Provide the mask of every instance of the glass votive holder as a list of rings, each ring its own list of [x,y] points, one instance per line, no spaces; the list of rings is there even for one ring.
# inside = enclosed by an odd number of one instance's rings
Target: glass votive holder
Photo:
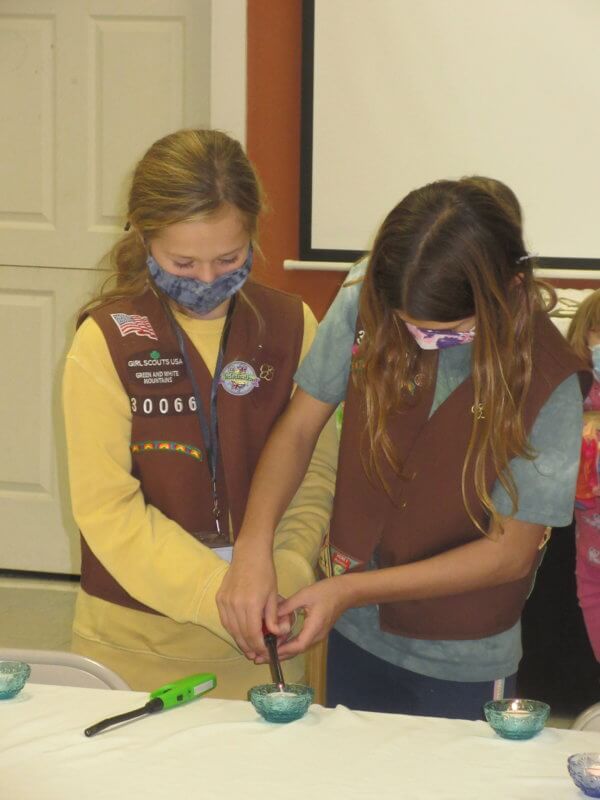
[[[600,797],[600,753],[594,752],[584,752],[575,754],[568,757],[567,765],[569,773],[575,785],[579,788],[587,795],[593,797]]]
[[[21,690],[30,676],[31,672],[30,666],[24,662],[16,661],[0,661],[0,699],[8,699],[17,695]]]
[[[532,737],[543,729],[550,711],[550,706],[544,702],[533,700],[512,698],[508,699],[487,702],[484,706],[484,711],[486,719],[495,732],[503,738],[514,739],[527,739]]]
[[[264,719],[270,722],[285,723],[297,720],[304,716],[311,704],[314,695],[313,688],[300,684],[286,684],[283,693],[276,684],[263,684],[251,688],[248,694],[250,702]]]

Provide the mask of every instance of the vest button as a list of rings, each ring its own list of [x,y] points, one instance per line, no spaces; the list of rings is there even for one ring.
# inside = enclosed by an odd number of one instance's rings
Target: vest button
[[[405,509],[407,506],[407,501],[405,500],[401,502],[400,507],[401,509]]]

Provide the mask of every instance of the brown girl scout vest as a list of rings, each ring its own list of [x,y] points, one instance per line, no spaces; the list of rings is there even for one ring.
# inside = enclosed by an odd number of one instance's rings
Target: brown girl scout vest
[[[416,405],[394,415],[389,421],[388,430],[407,478],[402,480],[390,469],[384,470],[393,501],[385,492],[376,478],[370,479],[366,476],[360,452],[369,453],[363,396],[355,387],[351,376],[345,405],[338,473],[330,536],[329,556],[334,574],[363,569],[377,550],[379,567],[383,568],[415,562],[463,545],[481,536],[465,509],[461,488],[461,474],[473,421],[473,385],[470,377],[457,387],[429,419],[436,381],[424,390]],[[537,567],[537,562],[528,577],[502,585],[436,598],[393,602],[379,605],[380,629],[395,634],[424,639],[478,639],[505,631],[518,621]],[[555,388],[572,373],[579,372],[583,388],[589,388],[589,372],[545,314],[539,313],[536,318],[533,352],[532,382],[525,408],[526,430],[530,431],[538,413]],[[470,508],[485,531],[488,519],[476,496],[472,469],[467,472],[466,493]],[[485,479],[489,493],[497,476],[489,464]],[[423,351],[422,358],[436,364],[438,351]]]
[[[149,289],[141,297],[116,300],[90,313],[103,332],[114,364],[131,403],[132,419],[131,438],[132,474],[139,480],[144,499],[195,537],[215,529],[211,480],[201,429],[195,409],[194,393],[176,337],[159,299]],[[219,442],[217,481],[222,527],[227,534],[230,516],[235,537],[240,528],[254,470],[271,428],[289,401],[303,340],[303,310],[300,298],[249,281],[243,290],[262,319],[238,296],[231,319],[217,395]],[[134,599],[106,570],[88,546],[82,533],[81,587],[89,594],[129,608],[158,613]],[[206,418],[210,420],[211,375],[189,338],[183,333],[188,358],[192,366]]]

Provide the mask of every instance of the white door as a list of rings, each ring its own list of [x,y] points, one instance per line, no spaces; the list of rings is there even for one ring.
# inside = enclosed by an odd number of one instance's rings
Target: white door
[[[61,365],[72,334],[75,313],[100,281],[96,266],[122,229],[127,179],[133,165],[153,140],[183,126],[206,127],[210,122],[211,0],[0,0],[0,383],[0,569],[76,574],[79,570],[79,544],[69,505],[60,400]]]

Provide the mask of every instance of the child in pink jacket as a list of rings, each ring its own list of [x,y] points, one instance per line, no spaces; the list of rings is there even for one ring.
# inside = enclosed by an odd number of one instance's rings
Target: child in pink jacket
[[[576,491],[575,515],[576,527],[576,576],[578,597],[587,631],[596,659],[600,662],[600,484],[599,480],[600,424],[600,288],[585,299],[579,307],[570,325],[567,337],[579,356],[587,360],[593,369],[594,379],[590,392],[584,402],[584,425],[580,465]]]

